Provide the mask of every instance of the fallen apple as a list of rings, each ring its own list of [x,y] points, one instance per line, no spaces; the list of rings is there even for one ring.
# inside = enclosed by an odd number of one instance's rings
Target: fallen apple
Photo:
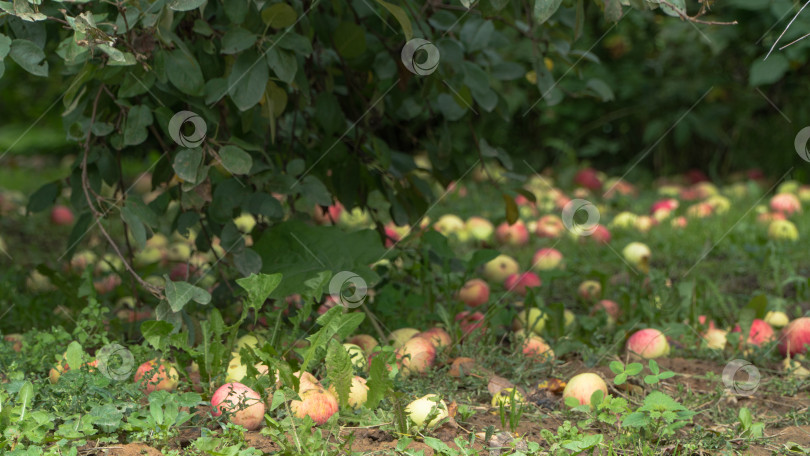
[[[560,218],[555,215],[549,214],[541,217],[536,224],[535,234],[539,237],[544,238],[559,238],[562,234],[565,228],[564,224]]]
[[[392,345],[394,349],[397,349],[404,345],[410,339],[420,332],[418,329],[412,328],[402,328],[392,331],[388,338],[388,342]]]
[[[652,359],[668,355],[670,348],[666,338],[659,330],[652,328],[646,328],[638,331],[631,335],[627,342],[627,348],[630,353],[637,355],[645,359]]]
[[[609,318],[615,322],[619,318],[620,314],[620,310],[618,305],[615,301],[602,299],[593,306],[591,313],[592,315],[598,312],[603,311],[607,314]]]
[[[602,294],[602,287],[600,283],[594,280],[584,280],[578,287],[577,291],[579,296],[583,299],[587,301],[592,301],[600,298]]]
[[[810,317],[801,317],[792,321],[782,329],[782,335],[780,339],[779,349],[782,355],[788,355],[804,354],[806,351],[805,344],[810,345]]]
[[[367,367],[366,356],[363,350],[360,346],[353,344],[348,343],[344,343],[343,346],[346,350],[348,354],[352,364],[356,369],[360,371],[364,371]]]
[[[449,334],[443,328],[435,327],[427,330],[423,332],[418,334],[414,337],[423,337],[429,340],[438,351],[446,347],[447,347],[451,344],[452,340]]]
[[[792,222],[788,220],[772,220],[768,229],[768,235],[769,239],[779,241],[794,241],[798,239],[799,235],[798,230]]]
[[[523,221],[519,220],[511,225],[508,222],[504,222],[498,226],[495,232],[495,238],[498,243],[516,247],[527,245],[529,238],[529,233]]]
[[[536,288],[542,285],[541,279],[533,272],[526,272],[521,274],[513,274],[508,277],[507,278],[504,283],[504,287],[509,291],[513,291],[521,296],[525,296],[529,288]]]
[[[547,314],[543,313],[540,309],[534,308],[530,308],[522,311],[518,314],[515,321],[517,329],[522,329],[540,335],[549,317]]]
[[[472,216],[466,222],[465,228],[471,237],[481,242],[487,242],[491,240],[494,232],[494,228],[491,222],[482,217]]]
[[[360,408],[366,403],[369,390],[366,379],[355,375],[352,379],[348,400],[348,404],[351,408],[356,409]],[[334,396],[334,397],[340,399],[337,392],[333,385],[329,385],[328,392]]]
[[[409,418],[416,426],[420,427],[424,426],[428,428],[434,427],[450,415],[446,403],[434,394],[428,394],[412,402],[406,406],[405,411]]]
[[[519,264],[513,258],[502,254],[485,264],[483,273],[485,278],[492,282],[503,283],[506,278],[513,274],[519,273]]]
[[[457,216],[452,214],[446,214],[441,216],[433,226],[434,229],[446,237],[457,236],[461,231],[465,230],[466,226],[463,220]]]
[[[592,373],[583,373],[573,377],[567,384],[563,392],[563,398],[573,397],[582,405],[590,404],[593,393],[600,390],[606,395],[608,394],[607,386],[603,379],[598,374]]]
[[[359,334],[354,336],[353,336],[347,340],[347,343],[353,344],[359,346],[367,357],[379,344],[376,339],[372,336],[367,334]]]
[[[406,342],[403,346],[396,350],[396,358],[402,374],[406,377],[413,374],[421,374],[425,372],[433,365],[436,355],[436,349],[433,344],[429,339],[421,337],[414,337]]]
[[[715,328],[710,328],[704,332],[702,336],[703,340],[705,340],[708,348],[718,350],[723,350],[727,343],[727,331],[721,329]]]
[[[450,368],[448,372],[449,375],[456,378],[459,378],[470,373],[476,366],[475,360],[473,358],[465,357],[460,357],[453,360]]]
[[[490,290],[488,284],[484,281],[480,279],[471,279],[465,283],[463,287],[457,292],[457,298],[469,306],[473,307],[477,307],[484,304],[489,300],[490,294]]]
[[[763,320],[772,326],[772,327],[777,328],[781,328],[785,326],[789,323],[789,318],[785,312],[779,311],[768,311]]]
[[[18,352],[22,351],[23,336],[20,334],[8,334],[2,337],[7,342],[11,343],[11,347],[13,351]]]
[[[294,416],[302,419],[308,415],[316,424],[321,425],[325,424],[338,410],[338,400],[334,395],[320,387],[309,389],[300,393],[301,400],[294,400],[289,403]]]
[[[522,346],[522,353],[532,359],[542,361],[548,361],[554,359],[554,353],[550,346],[546,342],[545,340],[538,336],[534,335],[530,335],[528,338],[524,339]]]
[[[775,336],[773,328],[766,322],[760,319],[754,319],[751,324],[749,334],[747,338],[747,343],[751,345],[760,346],[764,343],[774,340]],[[741,332],[741,328],[739,324],[737,324],[732,332],[739,333]]]
[[[784,213],[789,216],[793,214],[801,211],[801,203],[797,196],[791,193],[780,193],[772,197],[770,201],[770,207],[772,211]]]
[[[245,427],[248,430],[254,430],[260,428],[263,421],[265,412],[265,405],[258,393],[245,385],[237,382],[231,382],[223,385],[216,390],[211,398],[211,402],[213,409],[212,415],[216,417],[226,413],[231,423]]]
[[[179,380],[178,373],[174,366],[164,360],[150,360],[140,365],[136,371],[134,377],[135,383],[139,383],[143,386],[145,394],[151,394],[152,392],[160,390],[165,391],[173,391],[177,385]]]
[[[532,261],[532,269],[536,271],[546,271],[556,269],[563,269],[564,267],[562,253],[553,248],[540,248],[534,255]]]
[[[632,266],[642,272],[647,273],[649,272],[649,263],[651,256],[651,252],[648,246],[639,242],[632,242],[623,249],[622,253],[625,260]]]
[[[495,408],[500,408],[501,404],[505,408],[510,408],[514,405],[521,405],[525,403],[525,398],[516,388],[504,388],[492,397],[491,406]]]

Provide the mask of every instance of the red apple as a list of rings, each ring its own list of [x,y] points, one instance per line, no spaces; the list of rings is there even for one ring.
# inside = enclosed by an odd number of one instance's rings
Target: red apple
[[[763,320],[759,319],[754,319],[752,322],[747,340],[747,343],[756,346],[760,346],[764,343],[774,340],[775,336],[773,328]],[[741,328],[739,324],[737,324],[732,332],[739,333],[741,332]]]
[[[794,194],[788,193],[781,193],[772,197],[770,201],[770,208],[775,212],[785,213],[788,216],[801,211],[801,204],[798,198]]]
[[[554,359],[554,353],[550,346],[546,342],[545,340],[540,337],[535,335],[532,335],[524,340],[522,347],[522,353],[530,358],[543,361]]]
[[[338,401],[336,397],[322,388],[317,388],[308,390],[300,394],[301,401],[295,400],[290,402],[290,406],[294,416],[301,418],[308,416],[318,425],[322,425],[326,423],[330,417],[338,411]]]
[[[429,338],[421,337],[414,337],[409,340],[402,346],[396,350],[396,358],[403,375],[407,376],[415,373],[420,374],[425,372],[433,365],[436,355],[436,349]]]
[[[520,219],[512,225],[510,225],[506,222],[504,222],[496,228],[495,237],[499,243],[517,247],[527,245],[529,238],[528,231],[525,224]]]
[[[606,384],[602,378],[597,374],[593,373],[584,373],[575,376],[568,382],[563,392],[563,398],[573,397],[578,400],[580,405],[590,404],[591,397],[595,391],[600,390],[606,395],[608,393]]]
[[[598,312],[603,310],[608,316],[614,320],[618,319],[620,315],[620,311],[619,307],[617,303],[611,300],[601,300],[594,305],[591,314],[594,314]]]
[[[582,187],[586,188],[590,190],[596,191],[602,188],[602,183],[598,176],[597,172],[592,168],[584,168],[576,173],[574,179],[574,183]]]
[[[489,300],[490,292],[488,284],[484,281],[480,279],[472,279],[467,281],[457,294],[457,298],[469,306],[473,307],[477,307],[484,304]]]
[[[479,330],[483,333],[486,328],[484,327],[485,319],[485,315],[478,311],[471,313],[468,311],[459,312],[455,317],[455,321],[459,322],[460,327],[464,338],[468,338],[470,334]]]
[[[434,346],[438,350],[439,350],[448,346],[451,344],[452,340],[449,334],[443,328],[435,327],[418,334],[414,337],[422,337],[428,339]]]
[[[637,331],[627,340],[627,347],[628,351],[641,357],[647,359],[652,359],[667,355],[670,349],[666,337],[658,329],[648,328]]]
[[[593,233],[589,237],[595,242],[601,244],[608,244],[612,238],[611,234],[607,228],[601,224],[597,224],[593,229]]]
[[[791,355],[802,354],[806,352],[804,345],[806,344],[810,345],[810,317],[801,317],[790,322],[782,331],[781,341],[779,346],[780,352],[784,355],[790,354]]]
[[[237,382],[232,382],[219,387],[214,393],[211,399],[211,403],[213,407],[212,416],[221,416],[223,412],[229,414],[230,421],[234,424],[240,425],[244,427],[248,430],[254,430],[260,428],[263,421],[265,412],[265,405],[258,393],[245,385]]]
[[[372,352],[375,347],[379,345],[379,344],[375,338],[369,335],[365,334],[359,334],[354,336],[347,340],[347,343],[353,344],[359,346],[367,356]]]
[[[177,370],[167,362],[161,360],[159,364],[157,360],[150,360],[139,366],[134,375],[134,382],[143,384],[145,394],[150,394],[155,391],[162,390],[169,391],[173,391],[178,384],[179,378]],[[148,374],[149,378],[145,378]]]
[[[545,238],[559,238],[563,232],[565,227],[561,219],[555,215],[545,215],[537,221],[535,233],[538,237]]]
[[[508,277],[505,282],[504,285],[507,291],[513,291],[521,296],[525,296],[528,288],[535,288],[541,286],[542,283],[540,278],[535,274],[531,272],[526,272],[522,274],[513,274]]]
[[[50,219],[53,224],[61,226],[72,225],[74,221],[74,216],[71,210],[65,206],[61,205],[57,205],[52,208],[50,215]]]

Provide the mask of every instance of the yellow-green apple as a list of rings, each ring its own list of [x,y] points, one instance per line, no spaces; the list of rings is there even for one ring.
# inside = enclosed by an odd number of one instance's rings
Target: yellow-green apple
[[[788,216],[801,211],[801,204],[797,196],[791,193],[780,193],[772,197],[770,201],[770,208],[775,212],[783,213]]]
[[[587,301],[592,301],[597,299],[601,297],[602,293],[602,287],[600,283],[594,280],[584,280],[578,287],[578,295],[583,299]]]
[[[530,358],[543,361],[547,361],[554,358],[554,352],[544,339],[536,335],[530,335],[529,337],[524,339],[522,346],[522,353]]]
[[[393,346],[394,349],[397,349],[404,345],[405,343],[416,335],[420,332],[418,329],[412,328],[401,328],[391,332],[391,333],[388,337],[388,343]]]
[[[361,407],[366,403],[369,389],[366,379],[355,375],[352,379],[348,400],[348,404],[352,409],[357,409]],[[339,397],[334,385],[330,385],[328,389],[329,393],[336,398],[340,398]]]
[[[801,317],[792,321],[782,329],[782,333],[780,340],[779,348],[782,355],[791,355],[802,354],[806,353],[805,344],[810,345],[810,317]]]
[[[484,281],[480,279],[471,279],[465,283],[463,287],[457,292],[457,298],[469,306],[473,307],[477,307],[484,304],[489,301],[490,291],[488,284]]]
[[[519,330],[522,329],[540,335],[549,317],[547,314],[543,313],[540,309],[534,308],[528,308],[530,309],[525,309],[518,314],[514,322],[514,327]]]
[[[708,328],[702,335],[703,340],[705,340],[708,348],[718,350],[722,350],[725,348],[727,341],[727,331],[717,328]]]
[[[785,326],[789,323],[789,319],[786,313],[781,311],[768,311],[763,320],[772,326],[772,327],[777,328],[781,328]]]
[[[353,344],[348,343],[344,343],[343,346],[346,350],[353,365],[356,369],[362,371],[367,368],[366,357],[363,350],[360,346]]]
[[[353,344],[359,346],[367,357],[379,344],[375,338],[367,334],[359,334],[353,336],[347,340],[347,343]]]
[[[350,229],[363,228],[369,227],[373,223],[369,212],[362,208],[358,207],[355,207],[350,210],[343,210],[340,215],[338,223],[339,225]]]
[[[524,224],[522,220],[519,220],[510,226],[508,222],[504,222],[498,226],[495,232],[495,238],[499,243],[509,245],[515,247],[527,245],[529,238],[529,234],[525,224]]]
[[[233,220],[233,222],[239,231],[246,234],[251,233],[255,227],[257,222],[256,218],[251,214],[247,213],[243,213],[238,217]]]
[[[633,267],[645,273],[649,273],[649,263],[651,256],[651,252],[648,246],[640,242],[631,242],[623,249],[622,253],[625,260]]]
[[[627,211],[623,211],[616,215],[613,219],[610,224],[612,228],[626,229],[634,226],[638,217],[637,215],[631,212]]]
[[[590,404],[593,393],[600,390],[606,395],[608,393],[606,384],[602,378],[597,374],[593,373],[582,373],[571,378],[563,391],[563,398],[573,397],[582,405]]]
[[[446,403],[434,394],[428,394],[412,402],[406,406],[405,411],[410,419],[416,426],[420,427],[424,426],[430,428],[436,426],[443,420],[449,416],[449,412]],[[433,417],[431,420],[426,423],[429,417]]]
[[[146,246],[145,248],[136,252],[134,256],[134,261],[135,265],[141,267],[160,262],[164,259],[164,252],[161,248]]]
[[[141,383],[146,394],[150,394],[155,391],[161,390],[166,391],[173,391],[177,385],[179,380],[178,373],[174,366],[164,360],[150,360],[140,365],[136,371],[134,377],[135,383]]]
[[[668,355],[670,350],[668,342],[663,333],[656,329],[652,328],[646,328],[638,331],[631,335],[627,342],[627,350],[631,353],[639,356],[645,359],[652,359]]]
[[[231,423],[243,426],[248,430],[254,430],[260,428],[264,419],[265,405],[258,393],[245,385],[237,382],[231,382],[223,385],[216,390],[211,398],[211,402],[213,409],[212,415],[216,417],[226,413]]]
[[[768,237],[773,240],[782,241],[786,240],[789,241],[794,241],[798,239],[799,235],[797,228],[791,221],[785,220],[773,220],[770,224],[768,230]]]
[[[635,221],[634,226],[639,232],[644,233],[648,232],[653,226],[657,224],[657,220],[649,216],[643,215],[637,217]]]
[[[428,338],[420,337],[414,337],[409,340],[402,346],[396,350],[396,358],[401,372],[404,376],[408,376],[412,374],[421,374],[425,372],[433,365],[436,355],[436,349],[433,344]]]
[[[465,229],[465,224],[463,220],[457,216],[452,214],[446,214],[441,216],[433,226],[435,230],[443,235],[448,237],[452,235],[456,235]]]
[[[512,257],[502,254],[486,263],[483,273],[485,278],[493,282],[499,283],[503,283],[509,275],[516,274],[519,270],[519,265]]]
[[[536,288],[542,285],[541,279],[533,272],[526,272],[521,274],[513,274],[508,277],[507,278],[504,283],[504,287],[509,291],[513,291],[521,296],[525,296],[529,288]]]
[[[468,219],[465,224],[466,230],[472,237],[478,241],[484,242],[488,242],[491,240],[494,230],[492,223],[483,217],[473,216]]]
[[[563,269],[564,267],[562,253],[553,248],[542,248],[537,250],[532,259],[532,268],[536,271],[545,271],[555,269]]]
[[[188,261],[191,255],[191,247],[187,243],[183,242],[175,242],[169,247],[167,255],[168,260],[176,262],[184,262]]]
[[[39,293],[56,290],[56,288],[51,282],[48,277],[40,273],[36,270],[32,270],[26,279],[26,286],[28,290],[34,293]]]
[[[254,349],[258,349],[264,342],[263,338],[260,337],[253,334],[247,334],[240,337],[236,340],[236,350],[238,351],[245,347]]]
[[[525,404],[525,398],[516,388],[505,388],[494,394],[491,403],[492,407],[497,408],[503,407],[508,408],[514,404],[517,405]]]
[[[731,201],[724,196],[720,195],[713,195],[705,200],[705,203],[711,206],[714,214],[722,214],[726,213],[731,206]]]

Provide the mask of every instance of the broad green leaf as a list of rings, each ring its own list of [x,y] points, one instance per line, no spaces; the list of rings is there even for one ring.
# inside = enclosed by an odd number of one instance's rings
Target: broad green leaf
[[[193,183],[196,182],[199,167],[201,166],[203,158],[203,151],[199,148],[195,148],[193,149],[182,149],[175,157],[173,168],[178,177],[184,181]]]
[[[282,274],[252,274],[249,276],[235,280],[237,284],[248,292],[248,306],[255,309],[260,309],[261,307],[270,296],[273,291],[277,288],[282,281]]]
[[[639,373],[643,370],[643,365],[640,363],[634,362],[636,363],[631,363],[626,366],[625,368],[625,372],[629,375],[634,376],[632,375],[636,375]]]
[[[269,76],[269,69],[262,56],[258,54],[253,50],[249,50],[242,53],[238,56],[234,64],[228,79],[228,93],[235,104],[240,111],[245,111],[259,103],[264,93]]]
[[[751,66],[749,76],[749,86],[757,86],[771,84],[780,80],[789,69],[789,63],[786,57],[779,53],[774,53],[765,60],[757,58]]]
[[[126,224],[135,242],[139,249],[143,249],[145,247],[146,237],[146,231],[144,225],[138,217],[127,207],[123,207],[121,210],[121,215],[123,220]]]
[[[618,374],[614,377],[614,382],[616,385],[620,385],[626,382],[627,378],[627,374],[623,372]]]
[[[686,9],[686,5],[685,0],[667,0],[672,6],[664,3],[660,3],[660,7],[665,14],[675,17],[681,17],[682,14],[685,14]],[[619,0],[613,0],[617,2]]]
[[[275,3],[262,10],[261,17],[264,23],[275,29],[287,28],[295,23],[298,17],[297,13],[292,6],[286,3]]]
[[[249,248],[245,248],[240,251],[233,254],[234,265],[239,273],[244,276],[261,272],[262,262],[262,258],[253,250]]]
[[[84,352],[81,345],[76,341],[72,341],[68,346],[66,351],[65,358],[67,362],[69,368],[73,370],[79,369],[82,364],[83,364]]]
[[[33,213],[42,211],[52,206],[58,196],[61,188],[57,182],[50,182],[37,189],[29,198],[27,206],[27,211]]]
[[[9,53],[11,48],[12,40],[7,36],[1,33],[0,34],[0,60],[3,60]]]
[[[187,53],[178,48],[173,51],[166,54],[166,71],[169,81],[182,92],[188,95],[197,96],[201,96],[204,94],[205,84],[201,68],[194,56]]]
[[[298,68],[298,62],[294,54],[290,52],[276,47],[274,47],[267,52],[267,63],[281,81],[290,84],[293,82]]]
[[[610,370],[615,374],[619,374],[625,372],[625,368],[623,364],[619,361],[612,361],[609,365]]]
[[[203,5],[206,4],[207,0],[168,0],[167,4],[170,9],[177,11],[189,11],[198,8]]]
[[[175,312],[180,312],[189,301],[193,300],[203,305],[207,305],[211,300],[211,295],[205,290],[187,282],[181,281],[173,282],[166,276],[165,290],[166,294],[166,298],[171,308]]]
[[[11,42],[9,56],[25,70],[33,75],[47,77],[49,70],[49,64],[45,59],[46,57],[42,49],[32,42],[24,39],[16,39]]]
[[[257,39],[256,35],[241,27],[235,26],[228,29],[222,39],[222,45],[221,54],[235,54],[249,48],[254,45]]]
[[[411,22],[407,14],[403,8],[397,5],[381,0],[376,0],[377,2],[392,14],[399,23],[402,28],[405,39],[407,41],[413,38],[413,30]]]
[[[545,22],[557,11],[563,0],[535,0],[533,11],[533,15],[534,19],[538,25]]]
[[[143,143],[148,137],[148,128],[153,122],[153,116],[150,108],[146,105],[139,105],[131,107],[127,115],[126,120],[124,125],[123,134],[124,145],[137,145]]]
[[[33,385],[30,381],[26,381],[19,390],[17,398],[17,402],[21,409],[20,422],[24,421],[26,411],[31,405],[33,400],[34,394],[34,389]]]
[[[0,9],[27,22],[33,22],[46,20],[47,16],[34,10],[29,4],[39,4],[39,2],[20,0],[13,0],[13,3],[5,1],[0,2]]]
[[[232,145],[227,145],[220,149],[219,154],[222,166],[231,173],[236,174],[248,174],[252,166],[252,156],[239,147]]]
[[[353,58],[358,57],[364,53],[367,45],[365,35],[365,30],[361,27],[353,22],[341,22],[338,26],[334,33],[333,38],[335,45],[336,51],[345,58]]]
[[[172,324],[166,321],[146,321],[141,324],[141,331],[144,338],[155,350],[165,350],[168,339],[174,328]]]
[[[519,215],[519,211],[515,202],[512,197],[504,193],[502,196],[505,205],[506,219],[507,223],[513,224],[518,221]]]

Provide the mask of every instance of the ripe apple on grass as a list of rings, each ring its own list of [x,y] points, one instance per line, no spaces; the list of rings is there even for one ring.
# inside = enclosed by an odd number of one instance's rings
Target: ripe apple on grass
[[[555,215],[549,214],[541,217],[536,224],[535,234],[539,237],[544,238],[559,238],[564,231],[565,227],[561,219]]]
[[[526,272],[522,274],[513,274],[508,277],[507,278],[504,283],[504,287],[509,291],[513,291],[521,296],[526,296],[528,288],[534,288],[539,287],[543,284],[541,280],[534,272]]]
[[[464,311],[457,314],[454,319],[458,322],[462,333],[462,338],[467,339],[476,332],[480,332],[479,338],[483,334],[486,329],[484,326],[485,320],[485,315],[479,311],[474,312]]]
[[[772,240],[781,241],[796,241],[799,237],[798,229],[790,220],[772,220],[768,229],[768,238]]]
[[[602,299],[593,306],[591,313],[592,315],[597,313],[601,311],[605,312],[610,320],[614,322],[619,318],[620,314],[620,310],[618,305],[615,301]]]
[[[810,317],[801,317],[790,322],[787,326],[783,328],[779,346],[780,353],[783,355],[788,355],[804,354],[806,351],[805,344],[810,345]]]
[[[485,278],[493,282],[503,283],[505,279],[511,275],[519,272],[519,265],[514,259],[509,256],[501,254],[485,264],[483,273]]]
[[[396,350],[396,359],[402,373],[406,377],[413,374],[421,374],[425,372],[433,365],[436,355],[436,349],[433,344],[428,338],[420,337],[414,337],[406,342],[403,346]]]
[[[507,221],[499,225],[495,232],[495,238],[499,243],[515,247],[523,246],[527,244],[529,239],[529,235],[528,230],[523,221],[519,220],[510,226]]]
[[[501,404],[505,408],[509,408],[516,404],[517,405],[525,404],[525,398],[520,392],[520,391],[514,388],[505,388],[493,395],[491,403],[493,408],[500,408]]]
[[[668,355],[670,350],[668,342],[663,333],[656,329],[652,328],[648,328],[637,331],[627,340],[627,350],[631,353],[645,359],[652,359]]]
[[[260,428],[263,421],[265,412],[265,405],[258,393],[245,385],[237,382],[232,382],[221,386],[214,393],[211,399],[211,403],[213,407],[213,411],[212,415],[216,417],[226,413],[231,423],[243,426],[248,430],[254,430]]]
[[[410,339],[420,332],[418,329],[412,328],[402,328],[392,331],[388,338],[388,342],[392,345],[394,349],[397,349],[404,345]]]
[[[576,399],[580,405],[590,404],[593,393],[597,391],[602,391],[606,396],[608,392],[607,386],[603,379],[598,374],[592,373],[585,373],[574,376],[568,383],[563,391],[563,398],[566,399],[569,397]]]
[[[377,341],[373,336],[366,334],[359,334],[353,336],[347,340],[347,343],[356,345],[360,347],[363,351],[367,357],[379,343]]]
[[[53,368],[50,369],[49,374],[49,380],[51,384],[57,383],[62,374],[70,369],[70,367],[63,356],[63,362],[58,364]],[[94,360],[83,365],[93,370],[98,367],[98,360]]]
[[[639,242],[632,242],[623,249],[622,253],[625,260],[635,268],[645,273],[649,273],[649,263],[651,256],[651,252],[648,246]]]
[[[176,368],[164,360],[150,360],[140,365],[136,371],[134,377],[134,382],[142,384],[144,393],[148,395],[155,391],[161,390],[168,391],[173,391],[176,387],[179,381],[179,376]]]
[[[465,283],[463,287],[457,292],[457,298],[469,306],[473,307],[477,307],[484,304],[489,300],[490,294],[490,290],[488,284],[484,281],[480,279],[471,279]]]
[[[519,313],[513,322],[513,327],[517,330],[523,330],[532,332],[538,335],[541,333],[549,317],[547,314],[536,308],[530,308],[524,310]]]
[[[538,336],[534,335],[531,335],[523,341],[522,348],[522,353],[529,358],[541,361],[546,361],[554,359],[554,353],[550,346],[546,342],[545,340]]]
[[[291,401],[290,406],[294,416],[302,419],[308,415],[316,424],[321,425],[325,424],[329,419],[333,415],[338,411],[338,401],[336,396],[319,386],[299,393],[301,400],[295,400]]]
[[[494,232],[494,228],[491,222],[484,218],[476,216],[474,216],[467,219],[465,227],[470,236],[476,240],[482,242],[487,242],[491,240]]]
[[[418,334],[414,337],[421,337],[425,338],[431,342],[436,349],[436,350],[440,350],[449,346],[452,342],[450,335],[443,328],[435,327],[427,330],[423,332]]]
[[[532,261],[532,269],[536,271],[546,271],[556,269],[564,269],[563,256],[561,252],[553,248],[540,248],[534,255]]]
[[[22,348],[23,338],[22,334],[8,334],[2,337],[7,342],[11,343],[12,350],[16,352],[20,352]]]
[[[753,319],[746,342],[750,345],[760,346],[764,343],[774,340],[775,336],[773,328],[766,322],[760,319]],[[742,331],[740,326],[738,323],[732,331],[734,333],[741,333]]]
[[[360,408],[366,403],[369,390],[366,379],[358,376],[353,377],[348,399],[348,404],[351,408],[356,409]],[[336,398],[340,398],[339,397],[334,385],[330,385],[328,389],[329,393]]]
[[[592,301],[597,299],[601,297],[602,293],[602,287],[600,283],[594,280],[584,280],[578,287],[578,296],[587,301]]]
[[[411,421],[417,426],[431,428],[436,426],[444,419],[449,417],[449,412],[446,403],[434,394],[428,394],[412,402],[406,406],[405,411]]]
[[[727,331],[717,328],[712,327],[705,331],[702,335],[703,340],[705,340],[708,348],[716,350],[722,350],[725,348],[727,341]]]
[[[772,326],[772,327],[777,328],[781,328],[785,326],[789,323],[789,318],[785,312],[781,311],[768,311],[763,320]]]
[[[801,202],[793,193],[780,193],[772,197],[770,201],[770,208],[775,212],[780,212],[785,214],[788,216],[801,211]]]

